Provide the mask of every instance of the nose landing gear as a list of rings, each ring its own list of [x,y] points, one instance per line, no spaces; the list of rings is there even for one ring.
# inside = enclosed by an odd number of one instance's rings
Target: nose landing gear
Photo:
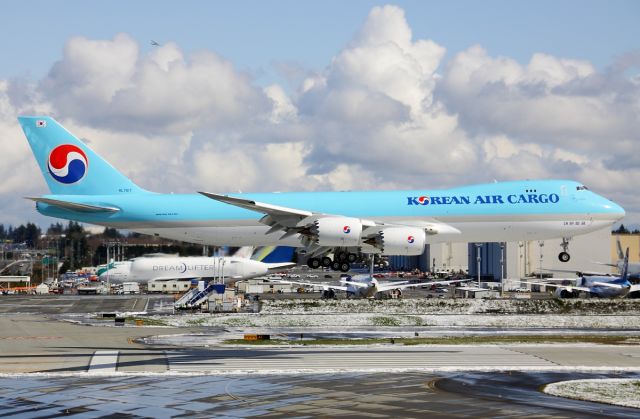
[[[559,253],[558,257],[559,261],[565,263],[569,261],[570,259],[570,254],[568,253],[568,249],[570,238],[563,238],[562,241],[561,246],[563,249],[563,251]]]

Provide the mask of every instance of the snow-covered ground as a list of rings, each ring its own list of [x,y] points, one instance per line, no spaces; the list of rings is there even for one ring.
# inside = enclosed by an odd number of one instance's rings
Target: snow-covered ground
[[[415,299],[381,300],[364,299],[352,300],[289,300],[285,299],[277,300],[271,300],[265,299],[262,303],[261,314],[296,314],[311,313],[318,314],[351,313],[417,314],[572,314],[579,315],[584,314],[601,315],[631,314],[640,315],[640,299],[566,299],[562,300],[554,299]]]
[[[544,392],[553,395],[575,399],[593,401],[623,406],[640,408],[640,379],[587,379],[585,380],[578,380],[566,381],[549,384],[544,388]]]
[[[640,323],[640,315],[611,316],[595,315],[555,315],[551,314],[537,315],[493,315],[487,314],[457,315],[391,314],[377,313],[307,314],[220,313],[218,314],[187,314],[168,316],[151,316],[151,318],[167,325],[180,327],[191,326],[257,327],[303,327],[307,328],[332,327],[339,327],[399,326],[403,327],[410,326],[510,327],[535,328],[585,328],[636,329]]]
[[[271,300],[263,301],[261,313],[232,313],[157,315],[150,318],[168,326],[271,327],[337,328],[346,327],[437,327],[558,328],[636,329],[640,323],[640,300],[526,300],[422,299],[385,300]]]

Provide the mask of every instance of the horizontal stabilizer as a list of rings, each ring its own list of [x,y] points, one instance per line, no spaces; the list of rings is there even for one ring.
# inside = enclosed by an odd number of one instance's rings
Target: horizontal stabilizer
[[[79,203],[67,201],[58,200],[49,198],[35,197],[25,197],[25,198],[33,201],[55,206],[68,210],[76,211],[81,212],[105,212],[114,213],[120,211],[120,209],[115,207],[102,206]]]
[[[631,285],[629,292],[633,292],[640,291],[640,284],[633,284],[635,285]]]
[[[297,265],[293,262],[284,262],[282,263],[264,263],[266,264],[269,271],[291,268]]]

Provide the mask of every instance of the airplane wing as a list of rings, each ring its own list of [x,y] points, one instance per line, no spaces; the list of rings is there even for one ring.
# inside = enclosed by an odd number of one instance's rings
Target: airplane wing
[[[115,207],[102,206],[85,204],[77,203],[73,202],[40,197],[25,197],[25,198],[36,202],[40,202],[59,207],[68,210],[83,212],[107,212],[114,213],[120,211],[120,209]]]
[[[420,286],[427,285],[448,285],[456,283],[472,281],[476,279],[469,278],[465,279],[451,280],[440,281],[422,282],[416,285],[422,285]]]
[[[395,289],[402,289],[416,287],[423,285],[421,283],[417,283],[395,282],[397,283],[392,282],[389,282],[385,283],[378,283],[377,286],[377,291],[382,292]]]
[[[338,290],[347,291],[348,287],[344,286],[336,285],[325,283],[315,283],[299,281],[279,280],[269,280],[270,282],[274,282],[284,284],[290,284],[301,285],[311,287],[318,287],[324,289],[322,290],[327,290],[331,289]]]
[[[620,289],[624,288],[622,285],[613,283],[603,282],[597,282],[595,281],[591,283],[596,286],[606,287]]]
[[[575,274],[579,276],[613,276],[610,272],[608,273],[603,272],[587,271],[582,271],[563,269],[543,269],[544,271],[555,272],[567,273],[571,273]],[[598,262],[593,262],[596,263]],[[552,279],[554,278],[549,278]]]
[[[407,288],[420,287],[426,285],[449,285],[453,283],[467,282],[473,279],[463,279],[461,280],[449,280],[443,281],[421,282],[417,283],[397,282],[378,283],[377,287],[379,291],[384,291],[394,289],[403,289]]]
[[[547,286],[557,288],[563,288],[569,291],[574,290],[584,291],[587,292],[591,292],[591,289],[587,287],[574,286],[570,285],[570,286],[561,285],[546,283],[534,282],[530,282],[522,281],[522,283],[524,283],[534,285]]]
[[[547,278],[541,283],[549,282],[549,283],[553,282],[572,281],[577,281],[581,279],[583,279],[579,277],[574,277],[570,278]]]
[[[359,288],[368,288],[372,285],[369,283],[361,282],[357,281],[341,280],[341,283],[347,284]],[[404,282],[400,282],[402,283],[406,283],[406,281]]]
[[[260,222],[271,227],[267,232],[268,234],[280,231],[285,231],[280,240],[309,230],[317,220],[327,217],[337,217],[341,215],[314,212],[264,203],[253,200],[206,192],[198,192],[211,199],[245,209],[265,214]],[[459,230],[447,224],[435,220],[427,221],[417,220],[397,221],[389,223],[365,219],[359,219],[363,229],[362,234],[362,240],[374,237],[381,229],[392,227],[414,227],[422,229],[428,234],[461,234]],[[319,246],[311,249],[311,253],[316,253],[323,249]]]

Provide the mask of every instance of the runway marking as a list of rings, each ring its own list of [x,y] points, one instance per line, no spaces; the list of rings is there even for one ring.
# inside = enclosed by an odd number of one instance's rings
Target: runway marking
[[[107,350],[103,350],[101,351],[95,351],[91,359],[90,363],[88,367],[88,372],[116,372],[117,365],[118,363],[119,351]]]

